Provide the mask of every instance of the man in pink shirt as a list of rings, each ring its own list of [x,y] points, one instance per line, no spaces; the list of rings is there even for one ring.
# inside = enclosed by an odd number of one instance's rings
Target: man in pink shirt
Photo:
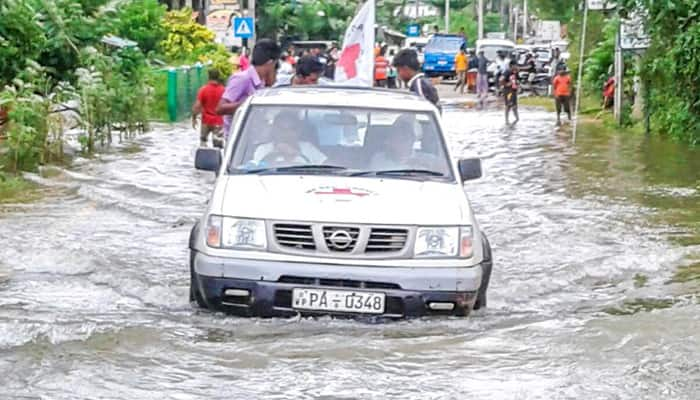
[[[269,87],[275,84],[276,77],[276,73],[281,52],[279,45],[271,39],[261,39],[256,44],[253,50],[252,57],[252,67],[234,74],[229,79],[222,97],[216,110],[219,115],[224,115],[224,137],[228,139],[230,132],[233,115],[240,105],[244,103],[246,99],[260,89],[266,86]]]

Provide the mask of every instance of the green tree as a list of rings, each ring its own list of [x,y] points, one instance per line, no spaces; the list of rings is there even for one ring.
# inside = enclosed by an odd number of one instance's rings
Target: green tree
[[[289,36],[312,40],[337,40],[341,38],[348,23],[356,11],[357,3],[352,1],[332,0],[314,0],[289,2],[285,0],[266,0],[258,2],[261,11],[258,17],[258,28],[262,36],[272,37]]]
[[[651,47],[645,52],[641,74],[651,92],[650,106],[655,127],[661,132],[666,133],[685,141],[696,144],[700,142],[700,0],[679,0],[671,2],[665,2],[646,0],[625,0],[620,2],[622,15],[638,10],[640,4],[647,12],[647,29],[651,39]]]
[[[166,31],[161,23],[166,13],[166,7],[162,5],[156,0],[132,0],[119,9],[115,19],[114,30],[115,34],[121,37],[136,41],[141,49],[147,54],[157,50],[160,42],[166,38]]]
[[[47,38],[43,29],[35,7],[29,2],[22,0],[8,0],[0,2],[0,41],[0,87],[12,81],[20,71],[24,70],[28,60],[37,60],[47,42]]]

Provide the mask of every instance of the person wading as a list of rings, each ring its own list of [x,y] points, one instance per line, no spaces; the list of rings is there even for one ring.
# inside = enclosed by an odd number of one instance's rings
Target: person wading
[[[488,79],[488,61],[486,58],[483,49],[478,54],[477,78],[476,87],[477,92],[478,96],[478,100],[479,108],[482,109],[484,108],[486,99],[488,95],[489,86]]]
[[[211,133],[213,146],[223,148],[223,117],[217,114],[216,110],[225,89],[220,82],[219,70],[211,69],[208,73],[209,82],[199,90],[196,101],[192,108],[192,125],[196,130],[196,123],[198,115],[202,114],[200,132],[200,146],[205,147],[208,145],[208,138]]]
[[[262,39],[256,43],[253,50],[252,59],[252,68],[236,73],[230,77],[223,95],[218,105],[216,110],[219,115],[224,115],[224,136],[227,140],[230,131],[233,115],[240,105],[250,96],[263,87],[274,85],[276,78],[276,71],[278,67],[278,60],[281,54],[281,49],[275,42],[269,39]]]
[[[403,80],[410,91],[430,101],[440,109],[438,92],[431,82],[425,78],[423,74],[418,72],[420,68],[416,51],[409,49],[402,50],[394,57],[393,64],[397,69],[399,79]]]
[[[561,125],[560,114],[563,108],[567,115],[570,122],[572,118],[570,108],[571,84],[571,79],[567,69],[564,65],[559,71],[558,75],[554,79],[552,83],[555,100],[556,111],[557,115],[557,125]]]
[[[460,49],[460,50],[455,57],[455,68],[457,75],[457,82],[454,89],[456,92],[459,88],[462,95],[466,84],[466,77],[468,66],[468,58],[466,54],[464,49]]]
[[[518,69],[515,61],[513,60],[509,63],[509,68],[504,73],[502,78],[503,92],[505,103],[505,117],[506,125],[509,125],[509,115],[512,110],[515,117],[514,126],[519,121],[518,104]]]

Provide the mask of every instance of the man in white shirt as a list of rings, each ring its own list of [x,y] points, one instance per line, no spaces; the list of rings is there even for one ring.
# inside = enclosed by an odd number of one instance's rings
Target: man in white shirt
[[[414,151],[417,138],[415,127],[416,122],[414,117],[409,115],[402,115],[395,121],[389,134],[384,138],[382,151],[375,154],[370,161],[370,169],[375,170],[421,169],[439,170],[438,159],[432,154]]]
[[[312,143],[302,139],[302,135],[303,131],[306,127],[299,118],[297,111],[285,110],[277,114],[272,125],[272,136],[271,141],[259,145],[255,151],[252,161],[258,165],[263,164],[277,166],[281,165],[285,166],[298,165],[321,165],[326,161],[327,157]]]

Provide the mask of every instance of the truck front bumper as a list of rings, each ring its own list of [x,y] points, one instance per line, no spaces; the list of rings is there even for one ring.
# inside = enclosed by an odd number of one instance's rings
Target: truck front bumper
[[[193,259],[193,282],[208,308],[243,316],[268,317],[288,317],[300,314],[304,315],[325,314],[344,315],[325,311],[297,311],[292,306],[292,289],[297,288],[319,288],[381,292],[386,294],[386,308],[382,317],[393,318],[418,317],[432,315],[446,315],[467,316],[473,307],[482,278],[482,265],[458,268],[430,267],[412,268],[300,263],[235,259],[208,256],[201,253],[195,253]]]

